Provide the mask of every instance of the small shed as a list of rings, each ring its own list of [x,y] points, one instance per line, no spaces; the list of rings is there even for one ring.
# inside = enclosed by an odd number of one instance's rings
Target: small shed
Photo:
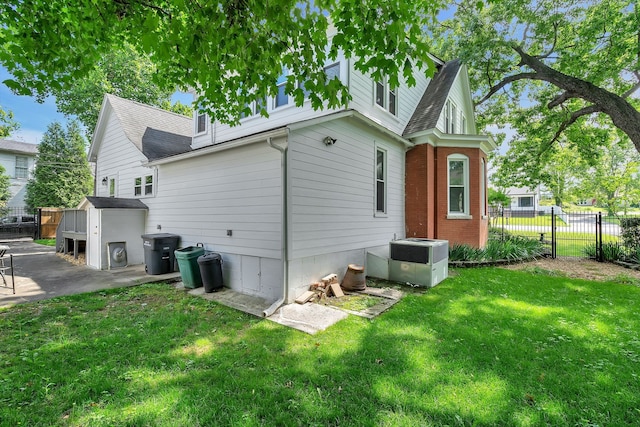
[[[87,265],[97,269],[103,270],[144,263],[144,252],[141,237],[144,233],[146,217],[148,208],[142,201],[135,199],[104,197],[93,197],[89,196],[78,206],[87,212],[87,222],[86,251]]]

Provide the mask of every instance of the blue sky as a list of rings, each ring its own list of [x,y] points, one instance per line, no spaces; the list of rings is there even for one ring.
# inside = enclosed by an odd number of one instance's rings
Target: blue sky
[[[62,114],[58,112],[55,103],[55,99],[51,97],[47,98],[44,103],[38,103],[35,98],[27,96],[19,96],[12,93],[2,82],[11,77],[5,68],[0,66],[0,106],[6,111],[12,111],[14,115],[14,120],[20,124],[20,129],[12,134],[9,139],[35,144],[39,143],[48,125],[54,121],[58,121],[64,124],[67,122],[67,118]],[[193,95],[177,93],[174,97],[174,101],[179,99],[183,104],[190,103]]]
[[[40,104],[32,97],[15,95],[1,82],[11,77],[4,67],[0,67],[0,105],[6,111],[12,111],[14,115],[14,120],[20,124],[20,129],[11,136],[10,139],[31,143],[38,143],[46,129],[47,125],[56,120],[66,123],[65,117],[61,114],[57,112],[54,99],[50,98],[46,99],[44,103]]]

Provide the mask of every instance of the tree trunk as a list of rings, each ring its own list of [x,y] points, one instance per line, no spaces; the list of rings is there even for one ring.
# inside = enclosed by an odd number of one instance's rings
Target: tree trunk
[[[521,65],[526,65],[535,71],[532,79],[548,82],[570,94],[565,98],[580,98],[592,104],[598,110],[610,117],[614,125],[627,134],[639,153],[640,151],[640,112],[633,107],[626,99],[586,81],[564,74],[544,64],[541,60],[526,53],[518,46],[514,46],[514,50],[521,56]]]

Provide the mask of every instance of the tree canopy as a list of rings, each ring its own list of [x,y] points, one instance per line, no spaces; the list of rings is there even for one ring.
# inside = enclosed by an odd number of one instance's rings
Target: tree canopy
[[[640,12],[636,2],[629,0],[609,0],[590,2],[579,0],[546,0],[534,1],[512,0],[490,1],[462,0],[457,3],[454,17],[433,28],[433,38],[439,44],[436,53],[458,56],[468,64],[481,124],[508,124],[514,127],[522,140],[527,142],[532,156],[543,152],[563,135],[586,121],[604,117],[616,127],[622,130],[640,152],[640,115],[638,98],[633,96],[640,87]],[[594,141],[569,139],[576,149],[588,155]]]
[[[307,90],[313,107],[344,105],[349,98],[348,90],[337,80],[327,81],[323,68],[326,62],[336,58],[340,52],[354,59],[356,68],[377,78],[388,77],[391,84],[397,84],[401,75],[412,85],[414,66],[423,67],[430,73],[434,70],[423,28],[430,26],[441,5],[440,0],[400,0],[393,2],[378,0],[319,0],[307,3],[283,0],[229,0],[220,2],[113,0],[7,0],[0,5],[0,61],[14,77],[3,82],[20,94],[34,94],[41,97],[64,88],[91,72],[95,63],[125,42],[150,58],[157,68],[154,79],[160,88],[196,89],[199,94],[198,107],[216,119],[235,124],[250,103],[276,94],[278,79],[286,69],[288,75],[285,90],[300,106]],[[326,33],[330,23],[335,27],[335,35],[330,39]],[[298,87],[297,82],[304,82],[304,88]]]
[[[52,90],[55,97],[58,110],[66,115],[76,117],[85,127],[90,136],[96,125],[105,92],[131,100],[187,115],[191,114],[190,108],[179,103],[172,105],[170,99],[174,91],[171,87],[160,87],[154,81],[154,76],[157,71],[156,67],[147,56],[141,55],[130,45],[125,43],[117,49],[104,53],[83,78],[75,79],[68,84]]]
[[[93,181],[85,151],[85,141],[79,124],[75,121],[70,121],[65,130],[59,122],[54,122],[49,125],[38,147],[38,153],[33,178],[27,181],[25,203],[29,208],[48,207],[74,208],[79,204],[83,197],[91,193],[93,188]]]
[[[13,119],[13,115],[11,111],[4,111],[0,106],[0,138],[4,138],[8,137],[11,133],[19,127],[17,123]]]

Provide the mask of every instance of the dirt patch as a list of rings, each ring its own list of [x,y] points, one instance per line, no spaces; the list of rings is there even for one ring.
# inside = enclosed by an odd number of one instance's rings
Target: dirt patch
[[[557,272],[568,277],[590,280],[605,281],[616,279],[623,277],[629,277],[640,280],[640,271],[630,269],[611,263],[601,263],[593,260],[580,258],[558,258],[556,259],[544,258],[537,260],[516,264],[502,266],[501,268],[516,270],[542,269],[548,271]]]

